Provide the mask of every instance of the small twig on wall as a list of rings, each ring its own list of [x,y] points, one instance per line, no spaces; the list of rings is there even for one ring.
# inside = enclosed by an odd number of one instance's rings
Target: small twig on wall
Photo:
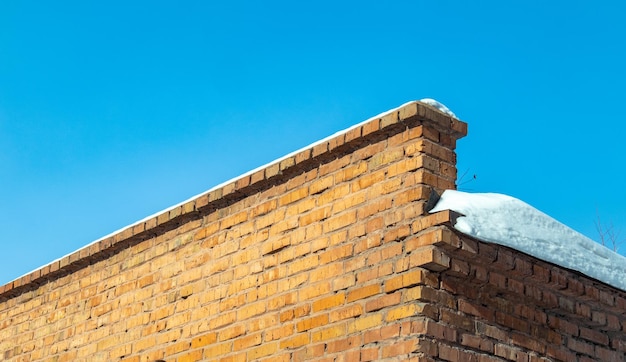
[[[595,224],[599,239],[600,243],[604,246],[616,252],[618,251],[621,246],[626,240],[626,238],[620,238],[621,230],[616,230],[612,221],[607,225],[602,223],[598,209],[596,213],[597,216]]]
[[[476,180],[477,178],[476,174],[473,174],[471,178],[467,179],[468,180],[465,179],[469,171],[469,168],[465,170],[465,171],[461,176],[456,186],[457,186],[457,189],[461,189],[461,186],[465,185]],[[462,189],[467,191],[471,191],[470,189],[462,188]]]

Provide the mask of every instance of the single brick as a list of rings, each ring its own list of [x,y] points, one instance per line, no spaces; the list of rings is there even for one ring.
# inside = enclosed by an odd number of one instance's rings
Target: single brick
[[[372,284],[367,286],[362,287],[349,291],[347,295],[347,302],[352,302],[356,300],[362,299],[381,293],[381,288],[380,284]]]
[[[315,312],[336,307],[343,304],[346,298],[344,293],[337,293],[339,294],[332,295],[328,297],[323,298],[312,303],[312,310]]]

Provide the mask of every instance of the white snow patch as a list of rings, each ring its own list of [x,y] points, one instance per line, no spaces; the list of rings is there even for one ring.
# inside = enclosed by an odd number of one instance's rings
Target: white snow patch
[[[597,243],[520,200],[507,195],[492,193],[478,193],[474,194],[451,190],[446,190],[431,213],[449,209],[465,215],[458,218],[454,227],[459,231],[480,240],[509,247],[543,260],[581,273],[622,290],[626,290],[626,258]]]
[[[424,98],[419,101],[423,103],[432,106],[436,108],[442,112],[447,114],[451,116],[452,117],[457,118],[456,116],[450,109],[440,102],[436,100],[429,98]]]

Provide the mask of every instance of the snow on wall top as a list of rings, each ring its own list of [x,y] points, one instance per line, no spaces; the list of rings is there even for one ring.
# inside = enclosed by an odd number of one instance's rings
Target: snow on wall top
[[[506,246],[528,254],[537,258],[584,274],[612,286],[626,291],[626,258],[597,243],[520,200],[507,195],[492,193],[479,193],[473,194],[447,189],[431,213],[449,209],[464,215],[458,218],[454,228],[463,233],[483,241]]]
[[[447,107],[445,105],[441,103],[436,100],[429,98],[425,98],[420,100],[420,102],[434,107],[446,114],[447,114],[452,117],[457,118],[455,114]]]

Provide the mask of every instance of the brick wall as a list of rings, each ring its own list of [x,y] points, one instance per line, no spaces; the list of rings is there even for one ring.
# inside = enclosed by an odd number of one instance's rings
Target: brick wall
[[[626,293],[506,248],[482,243],[456,233],[451,227],[456,215],[448,211],[427,215],[438,191],[454,187],[456,173],[455,141],[466,134],[466,125],[422,104],[410,103],[251,173],[107,237],[0,288],[0,361],[304,361],[443,360],[452,361],[624,360]]]
[[[424,320],[420,340],[431,346],[426,354],[435,360],[464,361],[623,361],[626,350],[626,293],[577,273],[542,261],[507,247],[484,243],[452,231],[451,227],[458,216],[453,212],[447,211],[428,216],[430,228],[407,239],[407,243],[433,246],[438,256],[436,261],[421,266],[437,274],[437,283],[417,287],[420,302],[431,306],[433,314]]]

